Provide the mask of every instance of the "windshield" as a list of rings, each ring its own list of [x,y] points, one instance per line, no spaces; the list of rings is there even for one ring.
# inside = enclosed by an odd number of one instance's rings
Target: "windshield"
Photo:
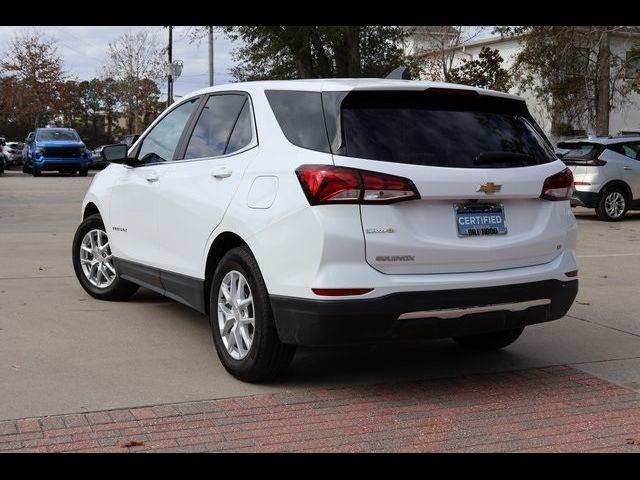
[[[461,168],[502,168],[535,165],[555,161],[554,152],[535,128],[532,121],[520,112],[499,108],[488,99],[446,97],[430,98],[419,92],[357,92],[347,96],[342,104],[342,127],[343,155],[359,158],[420,165]]]
[[[39,130],[37,136],[37,141],[71,141],[76,142],[80,141],[80,137],[78,135],[75,130],[50,129],[44,130]]]

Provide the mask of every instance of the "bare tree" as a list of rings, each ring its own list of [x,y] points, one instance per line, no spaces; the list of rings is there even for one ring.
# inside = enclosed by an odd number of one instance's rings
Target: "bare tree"
[[[454,67],[455,61],[461,46],[471,41],[486,31],[486,27],[478,26],[416,26],[410,28],[414,42],[414,47],[411,53],[413,69],[417,71],[419,76],[436,81],[450,81],[451,71]]]
[[[115,79],[119,98],[123,106],[127,121],[127,126],[130,133],[140,132],[140,127],[148,111],[150,98],[158,93],[158,83],[163,77],[164,51],[157,36],[149,31],[127,32],[113,42],[109,43],[108,52],[108,62],[104,71],[104,77]]]
[[[15,80],[15,87],[20,91],[14,92],[14,96],[26,99],[15,112],[19,121],[23,121],[37,128],[45,117],[50,117],[55,113],[58,102],[60,90],[64,83],[65,77],[62,60],[58,54],[55,40],[35,31],[14,35],[10,41],[8,49],[3,55],[5,59],[0,64]]]

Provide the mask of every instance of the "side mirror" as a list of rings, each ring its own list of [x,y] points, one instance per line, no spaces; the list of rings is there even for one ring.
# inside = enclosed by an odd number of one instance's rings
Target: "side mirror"
[[[87,143],[90,141],[90,138],[82,138],[82,142],[86,144]]]
[[[111,163],[125,164],[129,164],[127,156],[128,147],[124,144],[115,144],[106,146],[102,149],[101,156],[104,161]]]

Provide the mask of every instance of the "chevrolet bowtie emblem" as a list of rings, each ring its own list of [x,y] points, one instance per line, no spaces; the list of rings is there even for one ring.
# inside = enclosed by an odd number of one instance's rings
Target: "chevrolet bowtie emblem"
[[[501,191],[502,185],[498,185],[493,183],[494,182],[489,182],[478,187],[477,192],[483,192],[487,194],[490,194]]]

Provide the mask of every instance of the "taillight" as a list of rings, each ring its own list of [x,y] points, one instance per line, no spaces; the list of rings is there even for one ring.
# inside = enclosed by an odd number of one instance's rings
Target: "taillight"
[[[412,181],[402,177],[350,168],[327,165],[304,165],[295,170],[304,191],[311,205],[326,204],[386,204],[415,199],[419,199],[420,195]]]
[[[545,180],[540,198],[553,201],[569,200],[570,199],[574,189],[574,184],[572,172],[567,167],[564,170],[554,175],[549,177]]]

